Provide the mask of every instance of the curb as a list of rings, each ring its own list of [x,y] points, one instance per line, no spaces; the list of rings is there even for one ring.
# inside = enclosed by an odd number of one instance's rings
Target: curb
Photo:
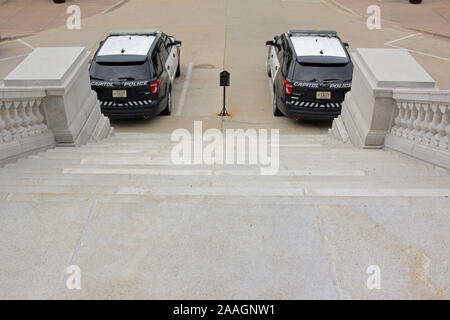
[[[424,29],[405,26],[398,22],[393,21],[385,19],[381,19],[384,21],[401,27],[407,29],[419,32],[433,36],[440,37],[448,39],[450,39],[450,35],[444,34],[439,33]],[[338,0],[327,0],[330,1],[335,5],[348,13],[361,17],[368,17],[365,15],[363,15],[356,12],[338,2]]]
[[[36,34],[36,32],[33,32],[29,33],[20,34],[12,35],[7,35],[2,38],[0,33],[0,42],[3,41],[14,40],[31,36]],[[129,0],[119,0],[118,2],[101,12],[101,14],[106,14],[116,9],[125,4]],[[10,0],[0,0],[0,5],[1,5],[9,1]]]
[[[104,10],[101,14],[106,14],[118,8],[127,2],[129,1],[127,0],[121,0],[119,1],[115,4]]]
[[[356,16],[362,16],[349,8],[343,5],[336,0],[327,0],[342,10],[347,12],[348,13],[352,14]]]
[[[37,34],[35,33],[26,33],[22,34],[19,34],[10,36],[0,37],[0,42],[5,41],[12,40],[16,40],[21,38],[25,38]]]

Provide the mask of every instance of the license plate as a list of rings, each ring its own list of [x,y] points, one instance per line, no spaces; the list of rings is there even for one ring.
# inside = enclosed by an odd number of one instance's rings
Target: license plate
[[[331,92],[327,91],[326,93],[326,91],[320,92],[322,91],[317,91],[316,94],[316,98],[319,99],[331,99]]]
[[[127,96],[127,90],[112,90],[112,97],[115,98],[126,98]]]

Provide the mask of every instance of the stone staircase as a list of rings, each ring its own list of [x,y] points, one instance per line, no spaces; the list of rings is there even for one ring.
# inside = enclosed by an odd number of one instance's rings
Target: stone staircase
[[[167,134],[121,133],[102,141],[77,148],[55,148],[6,165],[0,172],[0,298],[210,298],[238,299],[337,298],[450,298],[449,206],[450,178],[447,171],[435,169],[393,153],[380,150],[361,150],[322,135],[280,135],[280,169],[276,176],[261,176],[258,166],[204,165],[171,165],[170,154],[173,143]],[[65,290],[65,268],[73,264],[80,266],[83,278],[82,290]],[[368,290],[366,268],[371,265],[379,265],[382,273],[382,290]]]

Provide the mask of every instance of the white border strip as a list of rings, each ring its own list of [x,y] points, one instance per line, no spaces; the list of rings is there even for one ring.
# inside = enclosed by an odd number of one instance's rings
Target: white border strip
[[[450,58],[447,58],[419,51],[406,48],[398,46],[392,45],[394,43],[411,38],[417,36],[422,35],[422,33],[416,33],[407,36],[401,37],[401,38],[390,41],[384,43],[385,46],[387,46],[398,49],[404,49],[409,51],[410,52],[427,56],[446,61],[450,61]]]
[[[25,41],[21,39],[16,39],[16,41],[24,45],[33,50],[35,49],[34,47]]]
[[[96,199],[91,209],[90,214],[82,232],[81,236],[78,242],[74,252],[68,266],[67,267],[73,265],[76,259],[76,258],[86,234],[92,220],[92,218],[97,208],[98,202]],[[57,300],[61,300],[60,299],[65,288],[68,277],[68,274],[66,273],[66,269],[65,267],[64,273],[65,271],[65,275],[63,281],[63,282],[60,287],[57,294]]]
[[[11,60],[23,57],[28,56],[28,54],[23,54],[21,55],[13,56],[5,58],[0,59],[0,62]]]
[[[189,89],[190,81],[192,73],[192,69],[193,65],[192,62],[190,62],[186,73],[186,78],[183,87],[179,102],[177,109],[175,113],[177,115],[181,115],[183,110],[188,89]]]

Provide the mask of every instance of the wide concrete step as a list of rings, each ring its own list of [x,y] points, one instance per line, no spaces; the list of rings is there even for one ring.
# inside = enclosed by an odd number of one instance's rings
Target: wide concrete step
[[[92,174],[72,174],[50,173],[43,174],[35,171],[31,172],[0,172],[0,185],[36,185],[40,184],[53,185],[130,185],[146,185],[150,186],[161,185],[174,185],[172,184],[191,186],[233,186],[241,184],[252,186],[260,186],[269,185],[273,187],[298,185],[296,186],[313,185],[351,186],[376,185],[389,186],[416,187],[421,186],[450,187],[450,177],[446,176],[407,176],[403,177],[385,176],[312,176],[314,175],[288,177],[284,176],[265,176],[257,175],[248,177],[244,180],[240,176],[230,175],[223,175],[216,178],[212,176],[198,175],[185,176],[169,175],[165,176],[155,175],[150,177],[143,175],[120,175]]]
[[[22,159],[17,162],[17,165],[28,164],[32,163],[38,165],[57,165],[88,164],[123,165],[173,165],[171,157],[164,156],[156,154],[151,156],[92,156],[86,155],[80,156],[72,155],[74,156],[66,155],[61,156],[52,154],[54,155],[45,155],[31,156],[26,159]],[[423,166],[407,159],[371,158],[372,157],[354,158],[330,157],[326,159],[320,159],[311,156],[297,157],[290,155],[281,155],[280,160],[280,166],[309,166],[314,164],[315,166],[330,167],[346,165],[350,167],[370,167],[396,165],[402,166],[403,165],[419,168]],[[247,164],[251,158],[258,160],[257,155],[251,155],[245,154],[244,160]],[[243,164],[236,164],[235,167],[239,167]],[[15,166],[12,164],[7,166],[10,167]],[[197,158],[193,157],[192,161]],[[224,163],[227,160],[223,159]]]
[[[115,175],[136,175],[153,176],[157,175],[170,176],[177,176],[181,175],[194,176],[198,175],[217,176],[226,176],[228,175],[248,177],[261,175],[261,169],[258,167],[254,167],[234,169],[204,167],[186,166],[155,166],[144,168],[141,166],[127,166],[95,165],[76,165],[65,167],[56,168],[52,167],[40,167],[24,165],[19,168],[15,167],[2,168],[2,172],[7,173],[15,172],[30,173],[38,171],[43,175],[59,173],[68,174],[92,174]],[[323,176],[321,177],[334,176],[344,177],[349,176],[393,176],[397,177],[412,176],[428,176],[433,175],[438,176],[438,173],[431,173],[426,170],[411,170],[411,167],[403,167],[393,166],[389,168],[367,170],[357,169],[344,169],[336,168],[332,169],[316,168],[281,168],[277,173],[278,176],[288,176],[292,177],[299,176]]]
[[[106,148],[119,149],[123,148],[128,149],[156,150],[170,150],[178,144],[176,143],[165,143],[157,144],[139,143],[131,142],[123,141],[125,142],[105,143],[100,145],[94,144],[90,144],[80,147],[81,150],[88,149],[93,149]],[[287,143],[271,144],[267,144],[267,148],[277,147],[279,150],[294,151],[292,150],[312,151],[320,149],[325,149],[352,150],[351,148],[343,146],[333,145],[329,145],[318,143],[309,142],[305,143]],[[203,143],[202,147],[204,148],[208,145]],[[246,144],[244,148],[248,149],[248,144]],[[195,144],[191,143],[192,148]],[[226,145],[223,146],[225,149]]]
[[[35,159],[83,159],[88,158],[105,159],[118,158],[122,159],[145,158],[160,158],[171,159],[171,150],[143,150],[139,149],[131,150],[117,150],[113,151],[106,149],[102,149],[93,151],[89,150],[69,151],[64,148],[60,149],[52,150],[48,152],[44,152],[28,157]],[[376,153],[372,153],[368,152],[364,153],[340,152],[306,152],[298,150],[293,151],[280,152],[280,157],[283,161],[285,159],[302,161],[304,159],[318,160],[327,155],[327,159],[334,160],[356,161],[373,159],[390,161],[399,160],[406,162],[407,159],[394,154],[390,154],[386,152]],[[235,155],[240,155],[245,154],[247,159],[251,153],[246,152],[244,153],[235,151]],[[192,157],[197,154],[202,156],[202,153],[196,153],[192,152]],[[408,162],[413,163],[415,162],[409,160]]]
[[[30,202],[39,204],[46,202],[59,202],[72,203],[75,207],[79,203],[91,202],[96,201],[107,204],[122,203],[138,204],[143,206],[162,205],[166,204],[169,205],[174,203],[186,205],[197,205],[202,207],[206,204],[212,204],[218,206],[229,204],[238,205],[244,213],[247,207],[259,207],[269,205],[292,205],[300,207],[304,205],[364,206],[369,205],[385,206],[396,207],[394,206],[405,207],[423,208],[424,212],[434,207],[438,208],[450,207],[450,201],[448,197],[436,196],[389,196],[383,195],[377,196],[357,195],[357,194],[342,196],[335,195],[331,196],[282,196],[274,195],[254,196],[250,197],[247,195],[228,196],[222,195],[164,195],[120,194],[75,193],[9,192],[0,192],[0,209],[2,202]]]
[[[360,186],[356,185],[346,186],[342,184],[335,185],[320,183],[313,185],[311,183],[303,184],[292,184],[280,183],[278,186],[269,184],[259,185],[251,185],[243,183],[238,185],[198,185],[179,185],[175,180],[173,183],[164,185],[157,184],[149,185],[140,184],[142,185],[130,184],[105,186],[101,185],[46,185],[42,184],[34,185],[0,185],[0,192],[43,193],[57,194],[58,193],[81,193],[114,194],[165,195],[221,195],[240,196],[244,195],[253,196],[263,196],[267,195],[284,196],[337,196],[342,197],[355,196],[359,197],[364,196],[376,197],[380,196],[397,197],[395,196],[404,197],[414,196],[421,197],[446,197],[450,196],[450,186],[441,188],[437,188],[434,186],[418,186],[367,184]]]
[[[140,139],[140,140],[157,141],[170,141],[173,134],[157,134],[135,133],[116,133],[115,135],[101,141],[133,140]],[[313,140],[317,140],[334,142],[336,141],[332,139],[326,134],[318,134],[292,135],[280,134],[279,137],[279,141],[292,141]],[[268,138],[270,138],[270,132],[268,132]],[[191,138],[195,136],[192,133]]]
[[[352,177],[328,177],[324,179],[320,177],[305,177],[318,179],[286,179],[285,177],[275,176],[264,179],[256,177],[245,179],[234,176],[224,176],[219,179],[208,176],[155,176],[151,179],[140,176],[112,176],[99,175],[79,178],[75,175],[53,175],[53,177],[24,178],[12,177],[0,181],[0,186],[5,190],[14,190],[8,187],[22,187],[45,186],[54,187],[58,186],[80,188],[87,191],[91,187],[105,188],[98,193],[118,192],[129,187],[133,190],[141,190],[145,193],[153,193],[154,189],[170,188],[175,193],[185,192],[179,188],[199,192],[203,189],[218,189],[221,193],[233,188],[237,190],[231,190],[231,194],[243,194],[244,189],[253,194],[270,194],[295,195],[299,189],[346,189],[350,186],[355,189],[450,189],[449,179],[444,177],[427,177],[412,179],[377,179],[377,177],[354,177],[359,179],[351,179]],[[205,193],[210,194],[210,190]]]
[[[46,151],[48,152],[40,153],[36,156],[43,158],[56,158],[60,155],[61,157],[68,158],[72,155],[75,158],[79,158],[84,156],[115,157],[135,157],[139,156],[144,157],[165,157],[170,160],[172,150],[169,148],[163,148],[158,150],[154,149],[128,148],[115,148],[87,149],[79,149],[59,148]],[[288,158],[292,159],[313,158],[322,159],[325,157],[328,159],[332,158],[333,159],[375,159],[373,158],[390,160],[397,159],[405,159],[396,154],[393,154],[379,150],[379,151],[352,151],[333,149],[317,149],[313,150],[309,149],[289,150],[285,150],[281,149],[279,154],[281,159]],[[193,152],[192,150],[191,156],[204,154],[202,152]],[[243,153],[235,150],[235,155]],[[247,151],[245,154],[249,154]]]
[[[242,164],[244,165],[215,165],[213,166],[205,164],[195,165],[173,165],[170,160],[145,158],[137,159],[102,159],[98,160],[94,158],[88,159],[37,159],[29,158],[20,160],[16,163],[6,165],[3,170],[20,170],[33,168],[40,169],[63,169],[66,173],[70,169],[107,169],[113,174],[115,169],[119,173],[128,170],[156,170],[187,171],[192,170],[194,176],[197,170],[205,170],[209,172],[220,172],[234,174],[253,174],[255,171],[260,172],[260,168],[268,166]],[[282,161],[279,167],[279,174],[285,171],[294,171],[313,170],[323,172],[326,176],[328,171],[332,176],[334,171],[355,172],[348,175],[354,175],[356,171],[360,175],[365,175],[365,172],[381,175],[385,172],[397,171],[398,174],[422,174],[437,175],[437,173],[433,170],[406,160],[392,162],[374,159],[367,161],[335,161],[330,165],[330,159],[310,159],[306,160]]]

